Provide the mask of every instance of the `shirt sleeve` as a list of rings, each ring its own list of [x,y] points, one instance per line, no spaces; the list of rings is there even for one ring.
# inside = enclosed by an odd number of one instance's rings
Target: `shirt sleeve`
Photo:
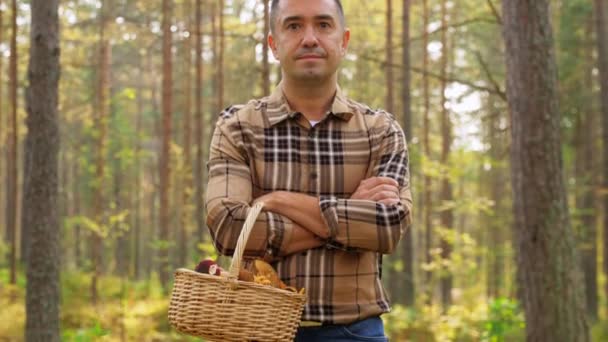
[[[327,247],[345,250],[369,250],[387,254],[393,252],[405,231],[411,224],[412,199],[409,178],[409,158],[404,133],[395,120],[391,119],[388,123],[379,145],[379,150],[371,166],[373,176],[394,178],[399,183],[400,202],[391,206],[368,200],[350,199],[333,196],[321,196],[319,203],[323,217],[330,230],[330,237]]]
[[[241,124],[234,117],[228,118],[220,117],[215,128],[211,143],[209,161],[207,166],[209,177],[205,201],[207,212],[207,222],[214,246],[220,254],[229,256],[233,254],[244,223],[252,203],[252,178],[250,162],[242,136]],[[243,255],[250,257],[260,257],[271,259],[282,254],[289,240],[292,229],[292,221],[285,217],[272,212],[262,211],[258,217],[250,235]]]

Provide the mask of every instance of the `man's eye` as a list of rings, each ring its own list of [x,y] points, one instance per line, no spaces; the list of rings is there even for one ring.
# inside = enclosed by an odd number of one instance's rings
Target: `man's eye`
[[[327,22],[322,22],[318,25],[320,25],[320,27],[326,29],[326,28],[330,28],[331,26],[331,24]]]
[[[287,27],[288,30],[295,30],[299,29],[300,25],[296,23],[290,23],[292,24],[288,24]]]

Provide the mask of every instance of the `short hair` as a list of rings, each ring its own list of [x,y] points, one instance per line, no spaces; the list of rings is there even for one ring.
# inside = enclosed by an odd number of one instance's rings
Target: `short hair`
[[[279,3],[280,0],[272,0],[269,19],[270,21],[270,29],[274,34],[275,29],[275,25],[277,18]],[[346,26],[346,22],[343,7],[340,0],[334,0],[335,3],[338,9],[338,12],[339,20],[343,28],[347,27]]]

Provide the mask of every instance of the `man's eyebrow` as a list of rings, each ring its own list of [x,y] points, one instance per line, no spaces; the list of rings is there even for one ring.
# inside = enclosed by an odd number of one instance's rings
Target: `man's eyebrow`
[[[289,16],[284,18],[283,21],[284,24],[289,22],[296,21],[300,21],[304,19],[304,17],[299,15],[292,15],[294,16]],[[323,20],[334,21],[334,19],[332,15],[326,14],[315,15],[314,18],[316,20]]]
[[[314,17],[317,20],[323,20],[334,21],[334,17],[332,15],[326,14],[322,14]]]
[[[294,16],[290,16],[286,17],[283,19],[283,23],[285,23],[293,21],[299,21],[303,19],[303,16],[300,16],[296,15]]]

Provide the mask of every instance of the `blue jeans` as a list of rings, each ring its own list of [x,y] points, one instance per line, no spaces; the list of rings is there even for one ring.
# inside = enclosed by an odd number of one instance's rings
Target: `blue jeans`
[[[378,342],[388,342],[388,338],[384,334],[384,330],[383,323],[380,317],[376,316],[345,325],[330,325],[315,327],[300,327],[296,332],[295,342],[316,342],[314,341],[327,342],[365,341]]]

